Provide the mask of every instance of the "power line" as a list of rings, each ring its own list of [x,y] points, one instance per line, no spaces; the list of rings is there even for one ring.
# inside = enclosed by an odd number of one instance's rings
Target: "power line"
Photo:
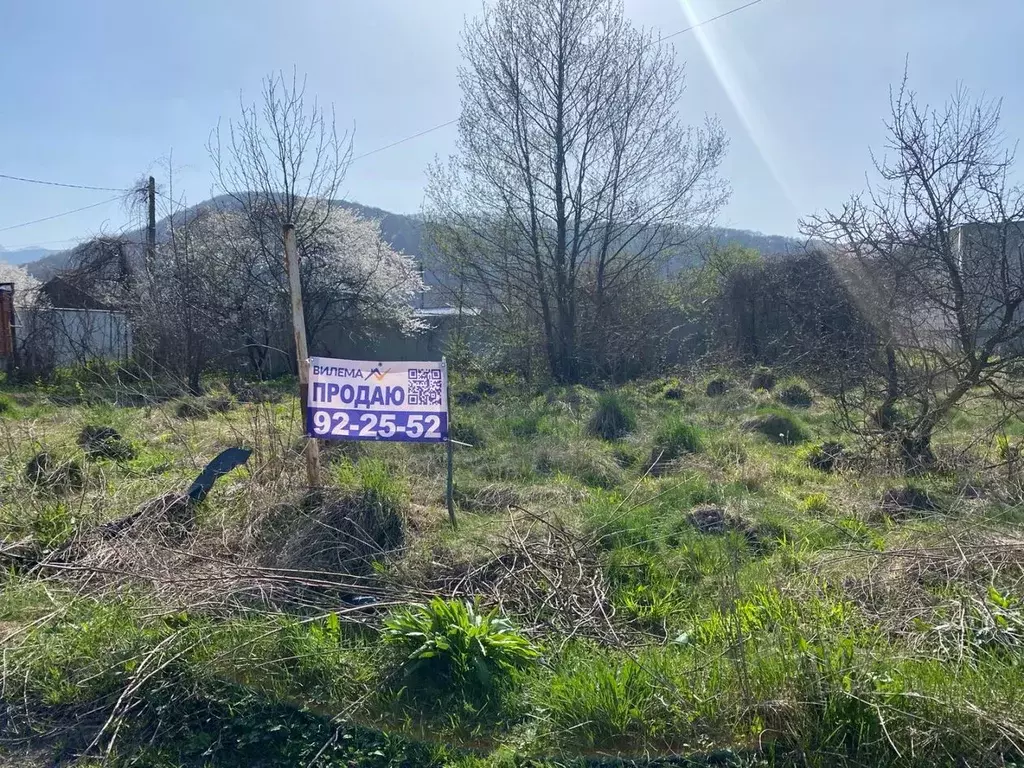
[[[658,38],[657,43],[673,38],[737,13],[759,4],[764,0],[752,0],[744,4],[699,22],[688,27]],[[458,122],[456,118],[353,157],[351,163],[392,148],[450,126]],[[79,189],[101,191],[111,191],[124,193],[134,191],[126,188],[114,188],[54,182],[13,176],[0,173],[0,178],[17,181],[52,186]]]
[[[105,205],[120,199],[120,195],[97,203],[34,220],[2,228],[0,228],[0,232],[3,232],[31,225],[48,221]]]
[[[4,174],[0,174],[0,178],[10,180],[28,183],[50,186],[77,189],[97,191],[106,191],[122,193],[132,191],[124,188],[115,188],[75,184],[49,181],[15,176]]]
[[[752,0],[745,4],[702,21],[688,27],[659,38],[652,45],[688,32],[739,12],[763,2],[763,0]],[[457,123],[459,119],[454,119],[404,138],[353,157],[351,163],[394,147]]]
[[[351,162],[353,162],[399,145],[454,124],[459,120],[454,119],[383,146],[377,148],[352,158]]]
[[[756,5],[764,0],[752,0],[752,1],[695,24],[689,27],[659,38],[659,42],[666,40],[696,29]]]

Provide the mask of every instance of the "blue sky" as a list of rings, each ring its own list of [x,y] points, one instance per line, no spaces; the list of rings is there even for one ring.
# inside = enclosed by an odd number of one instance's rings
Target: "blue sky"
[[[173,156],[175,191],[195,203],[210,196],[211,174],[205,143],[218,121],[237,115],[239,95],[255,98],[262,75],[281,68],[307,73],[309,89],[335,108],[340,127],[354,125],[356,155],[458,117],[457,44],[464,18],[479,11],[480,0],[191,0],[159,1],[0,0],[0,74],[0,173],[97,186],[122,187],[151,171],[165,184],[167,157]],[[961,81],[975,91],[1004,98],[1004,127],[1010,139],[1024,138],[1024,0],[764,0],[755,6],[673,39],[678,57],[687,64],[687,90],[678,108],[696,123],[708,112],[720,116],[733,142],[723,170],[735,190],[719,221],[723,225],[793,235],[799,216],[839,202],[863,184],[871,146],[881,146],[889,84],[899,80],[908,57],[912,84],[928,101],[939,102]],[[419,211],[426,164],[452,151],[454,125],[354,163],[343,187],[347,198],[399,212]],[[35,186],[0,179],[0,229],[106,200],[112,193]],[[124,226],[129,216],[117,201],[69,216],[0,233],[2,247],[65,247],[71,239]],[[626,12],[636,23],[670,33],[745,3],[739,0],[626,0]]]

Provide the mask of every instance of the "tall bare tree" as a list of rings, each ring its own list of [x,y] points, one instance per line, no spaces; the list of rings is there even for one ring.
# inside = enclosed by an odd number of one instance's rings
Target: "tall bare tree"
[[[283,223],[292,223],[299,237],[312,237],[328,218],[351,159],[352,141],[348,132],[338,135],[333,110],[328,115],[317,101],[306,97],[306,82],[293,73],[290,81],[281,73],[264,78],[260,103],[240,102],[241,116],[237,121],[228,121],[226,142],[218,125],[207,148],[215,167],[214,173],[217,186],[249,219],[254,233],[280,238]]]
[[[684,80],[673,50],[625,20],[620,0],[496,0],[465,28],[462,47],[465,62],[459,72],[463,98],[457,156],[432,168],[426,206],[431,232],[443,266],[481,307],[521,334],[524,322],[537,329],[551,375],[561,381],[576,381],[584,372],[581,349],[599,358],[608,330],[600,321],[615,314],[609,308],[712,218],[727,198],[728,188],[716,174],[728,144],[718,123],[708,118],[701,129],[683,127],[676,111]]]
[[[905,80],[891,95],[885,155],[874,160],[878,182],[834,212],[816,215],[803,222],[805,233],[830,243],[845,257],[847,278],[876,327],[878,343],[873,374],[844,400],[854,413],[871,413],[865,426],[895,438],[909,467],[928,465],[934,458],[931,446],[933,432],[972,396],[994,392],[1003,403],[1015,395],[1006,375],[1020,365],[1024,341],[1024,189],[1014,183],[1014,152],[1001,130],[999,102],[975,99],[962,87],[938,110],[921,104]]]

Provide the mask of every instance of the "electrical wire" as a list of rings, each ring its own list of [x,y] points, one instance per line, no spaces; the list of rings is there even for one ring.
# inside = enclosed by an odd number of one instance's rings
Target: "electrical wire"
[[[124,193],[132,190],[124,188],[115,188],[75,184],[49,181],[15,176],[4,174],[0,174],[0,179],[4,179],[28,183],[66,188],[99,191],[106,191]]]
[[[120,195],[97,203],[34,220],[0,228],[0,232],[3,232],[48,221],[83,211],[99,207],[121,199]]]
[[[697,23],[689,27],[659,38],[658,42],[666,40],[696,29],[741,11],[763,2],[763,0],[752,0],[752,1],[710,18]]]
[[[752,1],[702,21],[696,24],[661,37],[651,43],[653,45],[691,31],[749,8],[764,1],[762,0],[750,0]],[[350,162],[354,162],[383,151],[452,125],[456,123],[459,119],[454,119],[404,138],[353,157]]]
[[[454,119],[399,140],[359,155],[352,158],[351,163],[369,156],[386,150],[412,140],[454,124],[459,120]]]
[[[24,181],[31,184],[45,184],[49,186],[61,186],[73,189],[93,189],[99,191],[117,191],[117,193],[128,193],[131,189],[108,186],[92,186],[85,184],[71,184],[58,181],[45,181],[41,179],[27,178],[20,176],[10,176],[4,173],[0,173],[0,178],[8,179],[12,181]],[[385,151],[391,148],[450,126],[460,122],[457,118],[419,132],[378,147],[374,150],[357,155],[351,159],[352,163]],[[691,26],[657,39],[651,45],[657,44],[715,22],[720,19],[764,2],[764,0],[751,0],[751,2],[745,3]],[[24,224],[17,224],[9,229],[38,222],[31,221]],[[57,216],[65,216],[69,214],[57,214]],[[77,213],[77,211],[70,211],[67,213]],[[49,219],[39,219],[39,221],[46,221]]]

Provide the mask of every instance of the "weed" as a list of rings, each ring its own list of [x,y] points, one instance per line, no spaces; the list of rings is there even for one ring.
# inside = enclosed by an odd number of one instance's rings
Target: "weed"
[[[502,679],[507,677],[515,670],[527,667],[539,658],[540,650],[516,630],[509,620],[500,615],[497,608],[485,612],[475,603],[434,598],[428,604],[396,610],[385,619],[385,638],[402,653],[402,664],[406,674],[417,686],[456,691],[475,699],[487,698]]]
[[[829,512],[831,508],[831,503],[828,494],[823,492],[816,492],[808,495],[801,500],[800,505],[801,511],[811,514],[820,515]]]
[[[587,432],[592,436],[601,438],[605,440],[617,440],[632,432],[636,427],[636,417],[634,411],[621,394],[614,392],[601,393],[598,399],[597,406],[587,425]]]
[[[576,744],[602,749],[630,747],[653,740],[685,740],[689,728],[685,716],[676,713],[669,702],[675,699],[674,694],[665,692],[665,684],[659,681],[657,661],[647,655],[642,661],[629,656],[618,656],[589,647],[585,652],[574,653],[559,666],[544,698],[555,732],[563,732]]]
[[[652,453],[652,461],[668,462],[673,461],[686,454],[701,452],[703,445],[703,439],[700,429],[676,416],[671,416],[659,427],[655,435]]]

